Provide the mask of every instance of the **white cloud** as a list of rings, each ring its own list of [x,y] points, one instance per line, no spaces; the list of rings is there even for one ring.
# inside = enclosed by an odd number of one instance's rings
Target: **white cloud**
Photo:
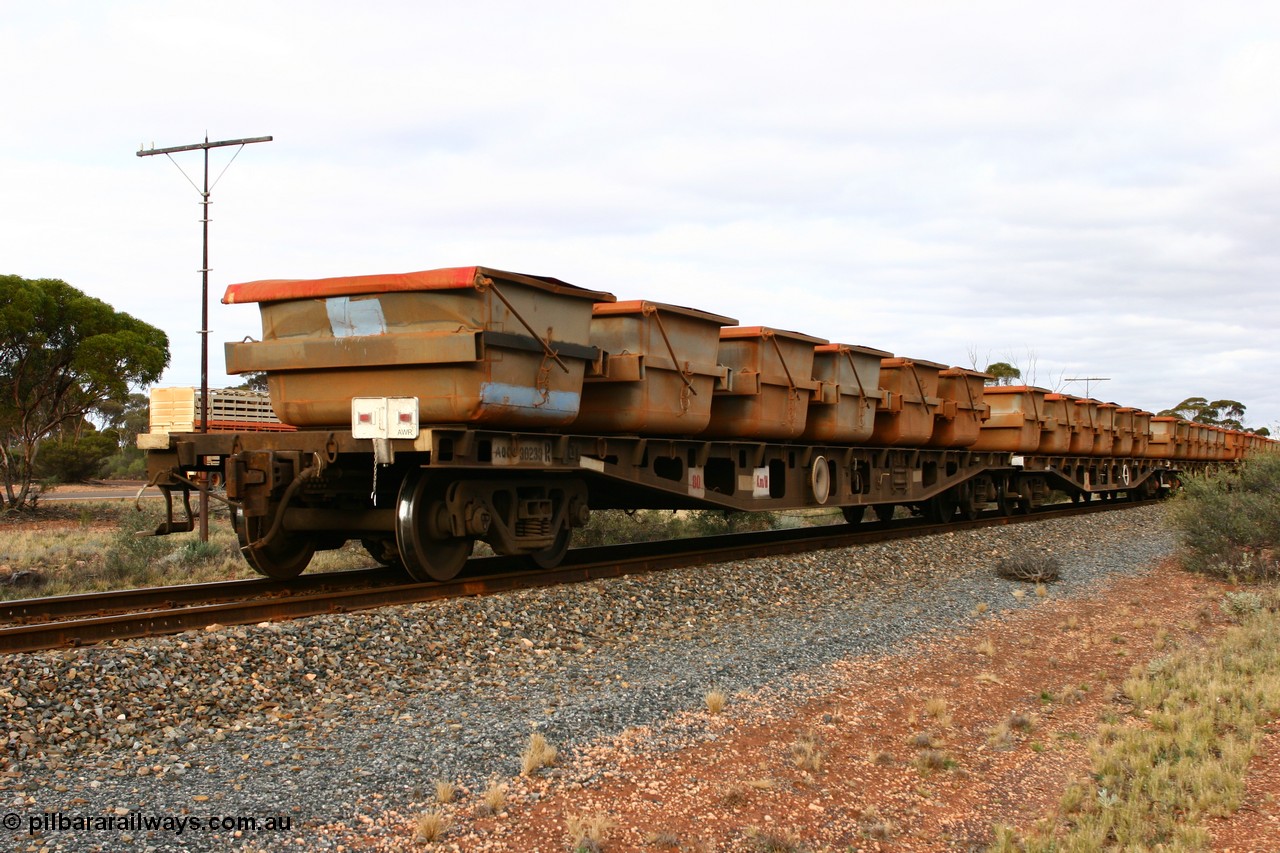
[[[164,158],[135,158],[136,147],[272,134],[277,141],[245,149],[214,190],[211,231],[214,367],[221,367],[220,341],[259,333],[253,308],[215,304],[227,282],[479,263],[556,276],[584,286],[675,302],[923,358],[963,363],[970,352],[1033,353],[1043,376],[1108,375],[1107,396],[1160,409],[1192,394],[1244,400],[1258,424],[1280,422],[1280,392],[1257,378],[1280,358],[1277,231],[1280,221],[1280,105],[1272,94],[1280,69],[1280,9],[1249,3],[1181,4],[868,3],[442,3],[232,2],[196,7],[80,2],[6,5],[0,40],[0,110],[8,127],[0,139],[0,254],[7,273],[60,277],[168,330],[175,346],[170,381],[191,382],[198,368],[199,210],[195,191]],[[174,158],[199,181],[199,154]],[[212,155],[215,177],[233,152]]]

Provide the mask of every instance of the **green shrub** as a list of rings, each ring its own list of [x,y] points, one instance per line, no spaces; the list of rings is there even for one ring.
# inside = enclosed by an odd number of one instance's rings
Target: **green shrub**
[[[1280,455],[1252,456],[1233,468],[1224,468],[1188,478],[1171,506],[1171,518],[1178,531],[1183,550],[1183,563],[1190,569],[1223,578],[1232,577],[1241,581],[1280,580]]]
[[[95,432],[87,432],[77,439],[71,438],[44,441],[40,445],[35,467],[37,476],[43,480],[66,483],[79,482],[97,475],[103,462],[118,450],[114,435]]]

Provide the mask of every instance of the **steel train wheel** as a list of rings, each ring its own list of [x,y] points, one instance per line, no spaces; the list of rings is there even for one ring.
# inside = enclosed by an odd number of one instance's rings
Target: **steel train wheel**
[[[563,560],[568,550],[572,534],[571,527],[563,526],[552,545],[542,550],[530,553],[526,555],[527,560],[534,566],[541,569],[552,569],[558,566]]]
[[[1015,506],[1017,514],[1026,515],[1031,514],[1033,507],[1033,493],[1031,484],[1028,482],[1024,482],[1019,485]]]
[[[949,489],[933,497],[928,504],[928,511],[929,519],[935,523],[949,523],[954,520],[959,503],[956,494]]]
[[[875,515],[878,521],[885,522],[891,521],[894,517],[896,510],[896,504],[875,504],[872,508]]]
[[[967,521],[972,521],[978,519],[979,511],[975,494],[974,484],[970,481],[959,486],[958,507],[961,519]]]
[[[249,547],[269,530],[269,517],[245,517],[237,509],[234,525],[242,554],[251,567],[260,574],[276,580],[287,580],[297,577],[305,570],[316,550],[316,541],[311,537],[279,530],[269,544],[259,547]]]
[[[397,497],[395,535],[400,561],[409,575],[417,581],[448,581],[456,577],[461,571],[472,551],[473,541],[470,537],[440,537],[431,535],[429,515],[435,504],[443,499],[447,484],[421,470],[407,476],[402,484]]]
[[[1009,493],[1009,483],[1007,479],[1002,478],[998,480],[996,487],[996,497],[995,501],[997,512],[1004,517],[1008,517],[1012,515],[1012,498]]]

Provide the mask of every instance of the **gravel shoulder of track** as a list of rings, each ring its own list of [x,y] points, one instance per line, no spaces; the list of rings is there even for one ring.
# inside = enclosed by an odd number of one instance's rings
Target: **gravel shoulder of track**
[[[846,657],[908,649],[914,640],[968,627],[980,603],[999,610],[1030,606],[1037,597],[1011,594],[1028,585],[999,579],[993,569],[1002,557],[1031,550],[1056,557],[1063,570],[1054,598],[1082,594],[1101,581],[1140,572],[1174,551],[1175,540],[1155,505],[1027,524],[543,589],[238,628],[217,627],[170,637],[76,650],[15,655],[0,662],[5,749],[0,779],[1,812],[20,816],[15,848],[59,850],[278,849],[334,849],[342,841],[318,829],[349,827],[351,837],[386,832],[374,819],[388,807],[407,813],[433,797],[435,780],[449,780],[475,795],[492,780],[515,777],[531,731],[539,731],[562,751],[559,766],[548,773],[557,784],[589,784],[605,770],[573,757],[634,725],[653,728],[649,747],[675,750],[707,737],[706,724],[680,712],[698,709],[710,688],[756,700],[763,715],[774,702],[802,701],[814,682],[801,677]],[[48,812],[82,819],[113,817],[255,818],[259,831],[142,829],[28,832],[29,822]],[[263,830],[271,818],[289,818],[288,831]]]

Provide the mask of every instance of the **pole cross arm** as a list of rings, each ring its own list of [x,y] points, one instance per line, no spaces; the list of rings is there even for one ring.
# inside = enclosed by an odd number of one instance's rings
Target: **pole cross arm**
[[[154,148],[148,149],[141,149],[135,153],[139,157],[195,150],[207,150],[212,148],[272,141],[272,136],[240,139],[198,143],[194,144],[158,149]]]

